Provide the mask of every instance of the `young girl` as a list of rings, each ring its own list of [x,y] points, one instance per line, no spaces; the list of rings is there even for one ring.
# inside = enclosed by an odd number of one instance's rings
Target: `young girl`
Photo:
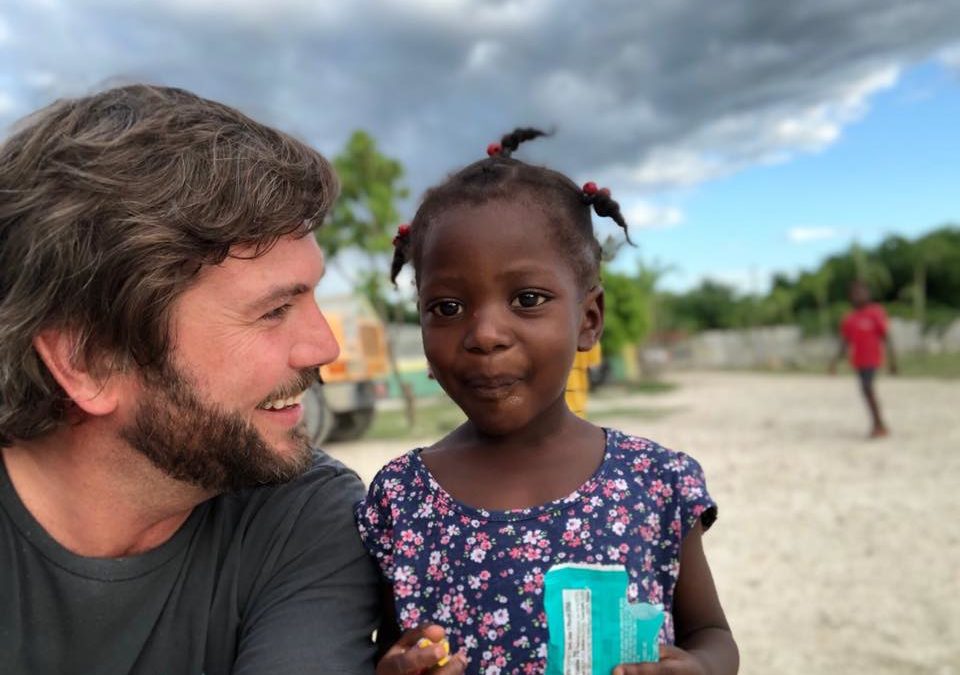
[[[406,262],[412,263],[418,294],[425,353],[433,376],[469,419],[431,447],[412,450],[380,470],[357,514],[361,536],[389,583],[388,614],[379,632],[382,645],[394,642],[399,631],[430,622],[445,628],[453,650],[463,650],[471,673],[542,673],[545,668],[548,635],[543,601],[544,575],[556,563],[624,564],[630,574],[629,599],[664,605],[661,658],[658,664],[623,664],[614,671],[620,673],[735,674],[739,655],[722,611],[701,544],[701,535],[717,515],[696,460],[645,439],[596,426],[570,412],[564,400],[565,383],[576,352],[589,350],[599,339],[603,325],[603,294],[599,278],[600,246],[593,232],[590,209],[613,218],[626,233],[627,226],[609,192],[590,182],[580,188],[560,173],[510,158],[519,143],[545,134],[533,129],[518,129],[487,149],[490,157],[470,165],[427,193],[411,225],[397,232],[393,280]]]

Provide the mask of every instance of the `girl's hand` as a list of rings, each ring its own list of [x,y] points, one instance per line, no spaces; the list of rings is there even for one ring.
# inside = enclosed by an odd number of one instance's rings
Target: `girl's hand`
[[[428,672],[432,675],[459,675],[465,671],[466,657],[460,652],[450,655],[449,662],[442,666],[437,666],[438,662],[447,654],[442,642],[445,638],[445,633],[442,627],[435,625],[428,625],[406,631],[401,637],[383,656],[377,664],[376,675],[417,675]],[[426,637],[433,644],[423,647],[418,647],[417,642]]]
[[[692,654],[674,646],[660,645],[660,661],[655,663],[620,664],[613,671],[613,675],[708,675],[701,662]]]

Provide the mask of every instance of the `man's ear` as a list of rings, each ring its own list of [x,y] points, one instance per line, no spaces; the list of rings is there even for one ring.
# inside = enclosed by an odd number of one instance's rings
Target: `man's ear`
[[[98,416],[110,414],[115,410],[119,399],[118,393],[109,376],[99,376],[76,355],[77,340],[73,332],[65,329],[53,328],[42,331],[33,338],[33,346],[51,374],[75,405],[88,414]]]
[[[588,351],[599,341],[603,331],[604,317],[604,294],[603,289],[599,284],[589,290],[586,294],[583,301],[583,309],[577,347],[578,351]]]

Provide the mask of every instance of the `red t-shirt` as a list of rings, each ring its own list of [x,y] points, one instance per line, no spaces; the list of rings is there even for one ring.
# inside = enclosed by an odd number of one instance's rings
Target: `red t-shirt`
[[[859,309],[853,310],[844,317],[841,326],[841,334],[848,344],[850,352],[850,362],[854,368],[878,368],[884,361],[884,342],[887,331],[887,315],[881,304],[871,303]]]

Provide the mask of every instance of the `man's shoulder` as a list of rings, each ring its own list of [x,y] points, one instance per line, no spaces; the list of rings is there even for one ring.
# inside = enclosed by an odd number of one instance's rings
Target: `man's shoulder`
[[[226,527],[237,527],[245,531],[255,531],[264,536],[284,536],[304,524],[318,526],[329,525],[337,521],[352,522],[352,510],[354,505],[363,498],[364,486],[357,474],[340,462],[318,451],[310,468],[302,475],[286,483],[252,488],[214,498],[210,508],[214,518],[222,519]]]
[[[234,493],[233,497],[243,500],[259,501],[277,498],[289,498],[316,493],[341,493],[348,492],[357,486],[362,490],[362,483],[356,472],[324,452],[317,450],[314,454],[313,463],[303,474],[287,482],[253,488]]]

